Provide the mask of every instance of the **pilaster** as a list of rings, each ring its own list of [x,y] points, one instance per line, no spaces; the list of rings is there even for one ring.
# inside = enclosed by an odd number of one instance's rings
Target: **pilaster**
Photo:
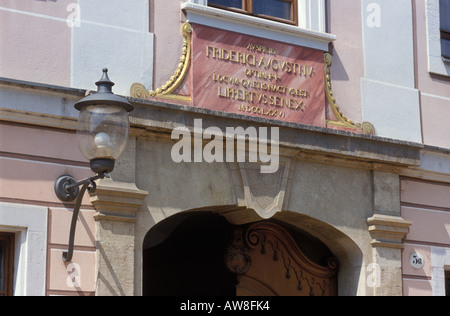
[[[373,274],[374,280],[371,280],[374,296],[402,296],[403,292],[402,285],[402,271],[401,254],[404,246],[402,241],[406,236],[412,223],[398,216],[376,214],[368,219],[369,231],[372,237],[373,257]]]
[[[94,217],[96,221],[96,246],[97,250],[96,263],[96,296],[134,296],[135,243],[135,233],[136,213],[142,204],[149,192],[137,189],[134,183],[129,183],[117,182],[110,180],[102,180],[98,182],[96,191],[91,197],[91,201],[97,211]]]
[[[380,171],[376,164],[373,173],[373,205],[374,215],[367,220],[368,230],[372,238],[371,244],[373,248],[372,255],[372,273],[373,278],[368,285],[373,290],[372,294],[378,296],[400,296],[403,294],[402,285],[402,251],[404,247],[403,240],[409,232],[409,227],[413,224],[401,217],[400,196],[400,180],[399,175],[394,172]]]

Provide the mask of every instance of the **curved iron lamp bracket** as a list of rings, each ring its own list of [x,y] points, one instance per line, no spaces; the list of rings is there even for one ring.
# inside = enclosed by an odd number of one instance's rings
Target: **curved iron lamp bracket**
[[[90,178],[77,182],[71,175],[65,175],[61,176],[56,180],[54,189],[57,196],[62,202],[70,202],[77,198],[75,205],[72,218],[70,229],[68,251],[62,253],[62,258],[64,262],[71,262],[73,257],[75,234],[78,216],[80,211],[82,200],[87,189],[89,193],[94,193],[96,190],[96,185],[95,180],[111,177],[107,173],[103,172],[94,177],[88,177]],[[80,185],[82,189],[78,189]]]

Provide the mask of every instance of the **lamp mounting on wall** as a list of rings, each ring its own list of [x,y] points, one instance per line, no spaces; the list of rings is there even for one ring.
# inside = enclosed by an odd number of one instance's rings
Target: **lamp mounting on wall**
[[[125,99],[116,95],[112,91],[113,84],[108,77],[108,69],[104,67],[102,78],[96,84],[98,88],[97,92],[82,99],[75,104],[75,108],[80,111],[77,131],[79,147],[84,156],[90,161],[90,169],[98,175],[78,182],[70,175],[64,175],[59,177],[55,183],[55,192],[58,198],[64,202],[70,202],[77,199],[74,210],[70,229],[69,244],[68,252],[63,252],[63,258],[64,262],[68,262],[72,261],[76,225],[78,216],[85,191],[87,190],[91,193],[95,192],[96,188],[95,180],[109,178],[109,173],[113,171],[115,163],[126,147],[130,127],[128,113],[133,110],[133,106]]]

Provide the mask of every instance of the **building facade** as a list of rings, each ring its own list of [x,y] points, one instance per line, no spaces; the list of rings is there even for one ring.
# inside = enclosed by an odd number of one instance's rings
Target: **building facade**
[[[450,8],[447,0],[342,0],[238,1],[216,0],[161,1],[134,0],[132,5],[123,1],[51,0],[0,0],[0,209],[0,295],[360,295],[449,295],[450,273]],[[84,197],[77,225],[73,260],[65,263],[60,257],[67,247],[74,202],[61,202],[54,193],[54,181],[63,174],[80,180],[94,175],[79,148],[76,134],[78,113],[73,104],[92,92],[103,67],[108,67],[114,93],[124,96],[135,108],[129,115],[131,127],[127,146],[109,179],[97,180],[97,191]]]

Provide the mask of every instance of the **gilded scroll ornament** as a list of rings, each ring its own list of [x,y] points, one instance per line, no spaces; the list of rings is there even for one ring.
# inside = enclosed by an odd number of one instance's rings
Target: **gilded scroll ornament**
[[[153,97],[184,98],[181,96],[172,95],[173,92],[178,88],[185,78],[191,63],[191,46],[192,26],[187,22],[182,25],[182,29],[181,31],[184,38],[181,58],[177,68],[173,76],[161,87],[153,91],[148,91],[143,84],[137,83],[133,84],[130,89],[130,93],[131,97],[145,99]]]
[[[345,116],[338,105],[332,91],[331,87],[330,70],[332,62],[332,57],[330,53],[325,53],[324,57],[325,65],[325,87],[326,97],[332,111],[334,115],[338,121],[330,121],[327,123],[348,128],[358,129],[362,130],[365,135],[375,136],[375,130],[374,126],[370,122],[356,123],[350,119]]]

